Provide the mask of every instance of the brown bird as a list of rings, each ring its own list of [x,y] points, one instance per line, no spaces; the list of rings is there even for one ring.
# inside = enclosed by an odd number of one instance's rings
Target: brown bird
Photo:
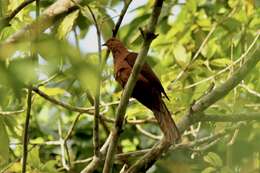
[[[171,115],[164,102],[162,98],[162,94],[168,99],[169,99],[160,81],[149,65],[145,63],[142,68],[138,76],[138,79],[133,90],[132,97],[136,99],[141,103],[152,111],[157,120],[162,131],[167,139],[172,142],[176,140],[180,137],[179,132],[175,123],[171,117]],[[132,71],[134,64],[138,54],[133,52],[129,52],[122,42],[115,38],[110,38],[105,44],[111,52],[112,51],[113,56],[114,68],[114,76],[117,82],[124,88]]]

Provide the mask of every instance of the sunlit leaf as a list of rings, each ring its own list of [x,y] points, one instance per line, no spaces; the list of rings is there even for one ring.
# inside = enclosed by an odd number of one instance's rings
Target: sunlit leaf
[[[43,165],[42,164],[39,157],[39,147],[34,147],[28,154],[28,158],[27,162],[31,164],[29,165],[32,166],[34,168],[39,168]]]
[[[223,162],[221,158],[217,154],[213,152],[209,152],[206,156],[203,157],[204,161],[208,163],[217,168],[222,166],[223,164]]]
[[[66,36],[71,30],[74,24],[74,20],[75,21],[79,14],[79,10],[77,10],[73,12],[65,17],[61,23],[58,28],[58,30],[57,34],[58,38],[62,39],[62,38],[66,37]]]
[[[43,86],[42,86],[40,87],[39,88],[39,89],[48,95],[53,96],[59,95],[63,95],[67,92],[65,90],[61,88],[56,88],[58,87],[54,88],[47,88]]]
[[[233,62],[229,59],[225,58],[218,58],[220,59],[215,59],[210,61],[210,64],[215,66],[222,67],[226,67],[226,66],[231,64]]]
[[[176,60],[180,66],[184,68],[188,64],[190,60],[190,56],[186,51],[185,47],[183,47],[183,46],[179,44],[180,45],[176,45],[174,49],[174,55]]]

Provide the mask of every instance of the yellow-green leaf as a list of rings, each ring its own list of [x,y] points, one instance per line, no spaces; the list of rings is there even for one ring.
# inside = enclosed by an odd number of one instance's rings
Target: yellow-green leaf
[[[66,36],[71,30],[73,26],[75,21],[77,18],[79,14],[79,10],[77,10],[72,13],[66,16],[61,23],[58,28],[58,30],[57,35],[59,39],[61,39],[65,37],[66,37]]]
[[[47,88],[43,86],[42,85],[39,89],[48,95],[52,96],[61,95],[65,94],[66,91],[64,89],[60,88]]]
[[[9,158],[9,138],[5,127],[3,118],[1,116],[0,119],[0,140],[1,138],[0,143],[0,163],[1,163],[0,165],[7,162]]]

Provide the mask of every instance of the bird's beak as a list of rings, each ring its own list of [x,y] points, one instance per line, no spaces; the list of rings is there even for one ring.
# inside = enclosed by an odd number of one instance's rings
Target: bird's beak
[[[103,44],[101,45],[103,46],[107,46],[107,44],[105,43]]]

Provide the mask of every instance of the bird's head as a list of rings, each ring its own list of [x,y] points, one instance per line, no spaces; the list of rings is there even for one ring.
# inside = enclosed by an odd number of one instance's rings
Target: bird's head
[[[119,39],[113,37],[111,38],[106,41],[107,42],[103,44],[103,46],[107,46],[109,50],[114,51],[115,51],[122,49],[126,49],[125,48],[123,44]]]

